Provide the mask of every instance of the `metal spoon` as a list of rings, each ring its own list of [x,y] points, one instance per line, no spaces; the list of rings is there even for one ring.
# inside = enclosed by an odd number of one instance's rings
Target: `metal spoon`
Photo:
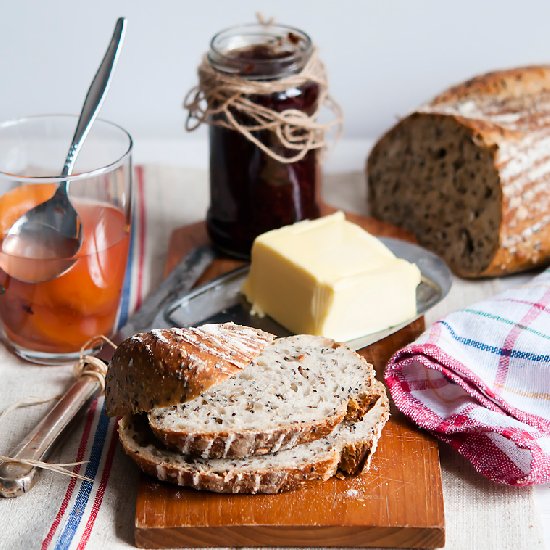
[[[53,279],[68,270],[76,260],[75,255],[82,244],[82,228],[81,221],[68,196],[70,181],[66,178],[59,185],[55,193],[51,198],[28,211],[15,222],[3,240],[0,253],[0,266],[9,275],[24,282],[37,283]],[[64,179],[71,175],[77,156],[102,104],[110,82],[111,74],[117,60],[125,33],[126,19],[122,17],[117,20],[112,38],[103,59],[87,93],[67,155],[61,175]]]

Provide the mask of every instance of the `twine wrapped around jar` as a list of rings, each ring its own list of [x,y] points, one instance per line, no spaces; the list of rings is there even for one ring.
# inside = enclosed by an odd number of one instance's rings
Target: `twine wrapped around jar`
[[[239,75],[227,74],[216,70],[210,63],[205,54],[198,69],[199,83],[188,92],[184,101],[184,107],[188,112],[186,123],[186,131],[192,131],[204,123],[212,124],[231,129],[240,133],[273,159],[286,164],[302,160],[310,150],[323,149],[326,145],[326,133],[333,128],[340,134],[343,120],[341,108],[329,94],[325,68],[315,47],[309,59],[300,72],[274,80],[251,80]],[[309,82],[317,83],[319,90],[319,99],[315,110],[311,115],[296,109],[290,109],[280,112],[254,102],[250,96],[269,95],[302,86]],[[261,141],[253,133],[266,130],[272,132],[277,138],[282,147],[290,154],[281,154]],[[319,111],[325,106],[335,115],[333,119],[325,123],[318,122]]]

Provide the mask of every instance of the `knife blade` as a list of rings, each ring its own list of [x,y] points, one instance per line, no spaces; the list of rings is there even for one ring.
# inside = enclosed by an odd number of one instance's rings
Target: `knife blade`
[[[163,328],[170,325],[164,313],[166,307],[190,290],[216,256],[211,246],[201,246],[191,250],[157,289],[148,296],[141,306],[116,333],[111,339],[116,344],[138,332],[156,328]],[[37,425],[23,439],[8,455],[15,460],[27,460],[40,461],[45,459],[51,451],[55,442],[80,410],[95,396],[100,388],[99,382],[95,377],[82,376],[77,379]],[[16,497],[29,491],[35,483],[37,468],[17,462],[0,462],[0,495],[4,497]],[[105,345],[96,356],[108,363],[114,352],[111,346]]]

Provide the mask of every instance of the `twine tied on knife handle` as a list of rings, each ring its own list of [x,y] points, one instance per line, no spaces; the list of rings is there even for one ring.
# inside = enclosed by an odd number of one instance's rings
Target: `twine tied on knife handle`
[[[51,471],[78,479],[92,481],[91,479],[79,473],[79,467],[87,461],[81,461],[66,463],[51,463],[38,460],[50,449],[47,445],[44,450],[31,448],[31,455],[35,454],[38,456],[28,456],[27,445],[35,432],[31,432],[12,454],[15,456],[0,455],[0,493],[4,496],[15,496],[30,489],[34,478],[33,468],[38,468]],[[107,365],[96,357],[83,352],[101,341],[116,349],[116,345],[104,335],[100,335],[85,342],[81,349],[79,359],[73,368],[75,378],[91,377],[97,380],[103,393],[105,386],[105,378],[107,371]],[[75,389],[75,384],[64,394],[54,396],[50,398],[32,398],[17,402],[3,410],[0,414],[0,419],[14,409],[41,404],[60,399]],[[17,464],[30,467],[29,473],[13,476],[13,472],[9,468],[10,464]],[[93,396],[98,389],[88,388],[77,391],[86,393],[81,397]],[[56,404],[49,412],[41,422],[46,422],[50,414],[55,414]],[[59,414],[53,422],[59,422],[64,427],[65,423]]]

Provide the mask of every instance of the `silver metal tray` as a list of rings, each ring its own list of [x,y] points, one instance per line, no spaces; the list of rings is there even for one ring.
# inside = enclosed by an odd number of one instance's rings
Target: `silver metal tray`
[[[164,321],[166,325],[182,327],[199,325],[205,323],[222,323],[232,321],[239,324],[255,327],[280,336],[287,336],[291,333],[268,316],[258,317],[250,313],[251,306],[239,291],[249,270],[248,265],[223,275],[197,288],[171,304],[164,310]],[[379,239],[397,256],[416,264],[421,271],[422,279],[416,291],[417,315],[402,324],[346,342],[353,349],[361,349],[397,331],[422,315],[446,296],[451,286],[452,281],[450,271],[441,258],[421,247],[407,242],[391,238],[383,237]]]

